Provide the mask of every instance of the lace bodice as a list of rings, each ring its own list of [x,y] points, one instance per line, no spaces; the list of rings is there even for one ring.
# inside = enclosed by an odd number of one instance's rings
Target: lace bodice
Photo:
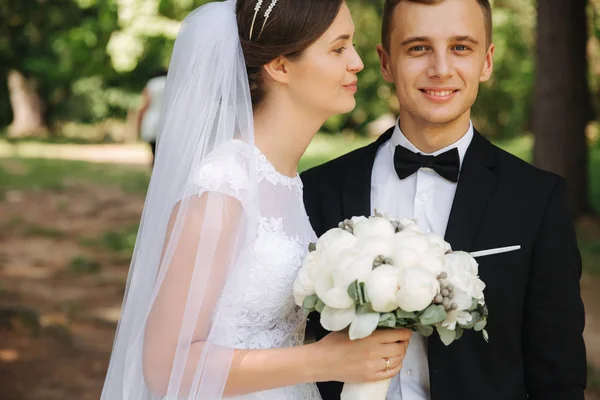
[[[302,183],[299,177],[290,177],[280,174],[261,152],[255,147],[249,153],[247,144],[234,140],[218,149],[204,160],[195,183],[206,190],[220,190],[238,198],[245,204],[250,178],[255,180],[257,204],[249,206],[256,210],[244,209],[248,213],[256,212],[256,237],[251,242],[249,265],[240,267],[239,276],[229,277],[218,310],[223,317],[217,325],[216,340],[220,344],[242,349],[262,349],[302,345],[307,316],[295,304],[292,290],[294,281],[310,242],[317,240],[307,217],[302,198]],[[243,396],[236,399],[303,400],[320,399],[316,386],[312,384],[284,388]],[[251,153],[250,167],[247,159]]]

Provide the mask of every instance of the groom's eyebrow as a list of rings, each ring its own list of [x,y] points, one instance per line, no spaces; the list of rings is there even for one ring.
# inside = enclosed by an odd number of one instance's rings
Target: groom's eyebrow
[[[450,38],[450,41],[469,42],[474,43],[472,44],[477,45],[480,43],[476,39],[471,36],[467,35],[457,35]],[[431,39],[427,37],[423,36],[416,37],[412,37],[405,40],[401,42],[401,46],[405,46],[414,43],[418,43],[431,41]]]
[[[471,36],[467,35],[457,35],[459,36],[454,36],[452,39],[452,41],[466,42],[470,42],[474,44],[474,45],[478,45],[480,43],[476,39]]]
[[[406,39],[405,40],[401,42],[401,46],[405,46],[410,44],[418,42],[422,42],[429,41],[429,38],[422,36],[418,36],[420,37],[413,37]]]

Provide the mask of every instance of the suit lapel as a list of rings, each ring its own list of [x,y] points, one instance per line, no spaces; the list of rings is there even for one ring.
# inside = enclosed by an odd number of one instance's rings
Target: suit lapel
[[[345,172],[342,181],[342,206],[344,218],[349,218],[353,216],[367,216],[372,215],[371,204],[371,185],[372,171],[376,155],[378,150],[381,145],[391,138],[395,128],[392,127],[378,138],[375,142],[363,148],[356,153],[356,157]]]
[[[448,223],[445,238],[452,246],[454,250],[470,251],[476,233],[495,188],[497,178],[494,169],[496,163],[494,150],[492,144],[475,131],[473,139],[466,153],[461,169],[459,180]]]

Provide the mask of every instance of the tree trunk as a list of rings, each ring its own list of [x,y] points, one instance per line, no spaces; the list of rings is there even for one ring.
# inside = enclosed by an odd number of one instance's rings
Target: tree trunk
[[[535,136],[534,157],[534,164],[543,169],[551,171],[565,178],[568,182],[570,207],[574,218],[591,212],[588,196],[588,152],[585,131],[587,123],[593,119],[588,82],[588,69],[586,48],[588,37],[586,12],[587,0],[538,0],[537,33],[537,66],[532,123],[532,128]]]
[[[21,73],[15,70],[11,70],[8,75],[8,85],[11,105],[13,113],[13,121],[8,129],[8,136],[14,138],[44,134],[48,131],[44,119],[44,104],[41,98],[37,92],[36,86],[33,80],[29,80]]]

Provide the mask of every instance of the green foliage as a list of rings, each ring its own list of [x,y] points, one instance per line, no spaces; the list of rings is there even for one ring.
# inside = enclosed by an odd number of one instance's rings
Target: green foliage
[[[138,106],[139,95],[149,77],[168,65],[175,38],[181,22],[190,11],[211,0],[64,0],[60,1],[2,0],[0,6],[0,127],[6,126],[12,118],[5,76],[9,69],[16,69],[33,80],[46,103],[46,115],[49,122],[68,120],[87,123],[113,118],[125,118],[129,110]],[[494,17],[495,69],[491,80],[481,85],[479,96],[473,110],[473,118],[477,126],[487,135],[498,139],[519,136],[529,130],[535,69],[535,0],[494,0]],[[347,0],[356,24],[355,45],[365,64],[365,70],[360,73],[360,89],[356,96],[357,106],[352,112],[332,118],[325,123],[322,132],[333,133],[349,130],[365,134],[368,124],[397,107],[393,87],[381,78],[376,46],[381,40],[381,17],[383,0]],[[599,2],[592,1],[589,8],[592,34],[600,37]],[[599,80],[596,74],[591,74],[592,93],[598,93]]]
[[[69,271],[74,273],[89,274],[95,274],[100,272],[100,263],[94,260],[87,259],[86,257],[79,256],[72,259],[68,267]]]

